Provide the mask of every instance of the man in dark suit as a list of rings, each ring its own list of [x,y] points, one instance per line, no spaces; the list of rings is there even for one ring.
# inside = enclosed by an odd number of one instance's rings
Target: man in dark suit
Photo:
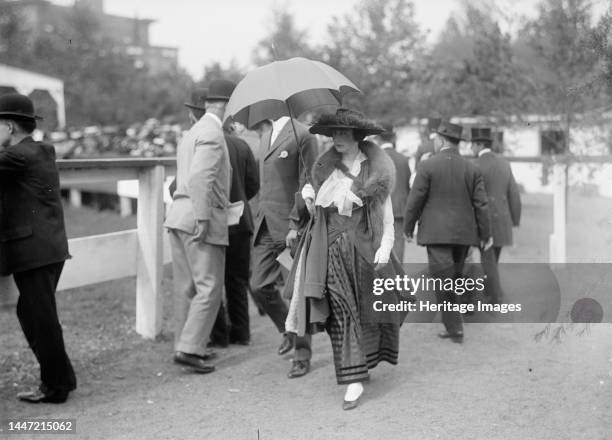
[[[406,203],[410,189],[411,170],[410,169],[408,158],[395,150],[396,135],[392,125],[384,122],[382,125],[385,131],[379,135],[375,136],[375,141],[387,154],[393,162],[396,170],[396,182],[391,197],[394,219],[394,228],[395,232],[394,251],[399,261],[403,262],[404,249],[405,245],[403,230],[403,219]]]
[[[504,158],[492,151],[493,138],[491,128],[471,128],[471,145],[472,151],[477,158],[477,164],[483,175],[488,201],[493,241],[492,248],[481,255],[483,269],[487,277],[486,283],[487,291],[493,302],[500,302],[502,294],[497,267],[502,247],[512,244],[512,227],[520,224],[521,208],[520,193],[512,172],[510,165]]]
[[[430,275],[438,279],[456,278],[461,277],[466,256],[470,245],[479,246],[488,249],[492,244],[486,193],[482,175],[477,167],[459,155],[458,146],[462,133],[462,127],[443,120],[434,132],[433,140],[436,154],[420,164],[408,200],[404,217],[404,232],[410,241],[417,221],[419,221],[418,244],[427,247]],[[442,319],[447,331],[438,335],[459,343],[463,341],[463,318],[459,312],[442,310]],[[458,304],[457,295],[453,291],[447,292],[436,290],[438,304]]]
[[[66,259],[70,259],[60,196],[59,175],[55,162],[55,151],[52,145],[34,141],[31,136],[37,124],[32,102],[27,96],[16,94],[8,94],[0,98],[0,274],[13,276],[19,292],[17,315],[26,339],[40,366],[41,385],[38,390],[18,394],[18,399],[32,403],[46,402],[59,403],[66,401],[69,393],[76,388],[76,378],[70,361],[65,350],[62,328],[57,315],[55,291]]]
[[[318,149],[316,138],[309,132],[307,127],[297,121],[284,117],[274,121],[263,121],[253,127],[260,135],[261,140],[259,151],[260,189],[255,224],[253,258],[253,267],[251,281],[252,294],[272,320],[283,337],[278,353],[283,356],[295,347],[295,355],[289,378],[304,376],[310,369],[310,336],[297,338],[285,332],[285,322],[288,312],[288,308],[281,295],[279,286],[283,278],[281,266],[277,258],[285,249],[294,245],[305,214],[305,209],[297,209],[302,205],[300,192],[309,177],[311,168],[316,158]]]
[[[248,201],[254,197],[259,190],[259,179],[256,161],[249,145],[239,137],[231,134],[232,130],[231,125],[225,124],[226,132],[225,136],[232,168],[232,178],[230,190],[230,202],[244,201],[244,211],[238,225],[229,226],[229,244],[226,255],[225,283],[227,311],[222,304],[211,337],[212,345],[225,346],[229,344],[248,345],[250,340],[248,301],[249,275],[251,251],[251,240],[254,228],[252,213]]]

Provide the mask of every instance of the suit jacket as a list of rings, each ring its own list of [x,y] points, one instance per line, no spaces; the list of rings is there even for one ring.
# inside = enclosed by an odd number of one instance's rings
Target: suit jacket
[[[0,150],[0,274],[6,275],[64,261],[69,258],[68,245],[65,229],[63,210],[60,196],[59,175],[55,162],[56,158],[54,147],[48,144],[33,141],[31,137],[27,137],[17,144]]]
[[[478,245],[480,240],[487,240],[490,236],[490,225],[486,194],[482,174],[476,166],[460,156],[456,148],[444,150],[425,161],[421,161],[407,203],[404,219],[404,232],[408,235],[412,235],[417,220],[419,220],[419,227],[417,241],[420,245],[448,244],[453,245]]]
[[[410,185],[411,171],[407,157],[392,148],[385,148],[384,150],[389,156],[393,162],[396,172],[396,179],[395,186],[391,195],[394,218],[397,219],[402,219],[403,217],[407,199],[410,191]]]
[[[227,207],[229,203],[231,172],[228,152],[221,125],[212,115],[207,113],[199,121],[195,123],[182,139],[177,150],[177,186],[173,197],[173,201],[168,211],[164,227],[180,230],[195,235],[197,228],[197,221],[208,220],[208,230],[204,241],[209,244],[222,245],[228,245]]]
[[[232,179],[229,198],[230,202],[244,201],[244,211],[239,223],[240,224],[229,227],[229,234],[233,234],[243,232],[253,233],[254,228],[254,224],[250,206],[248,201],[256,195],[259,190],[259,178],[257,166],[255,159],[250,147],[245,141],[238,137],[233,135],[225,135],[230,161],[232,168]]]
[[[318,148],[315,136],[311,134],[306,126],[293,120],[297,134],[297,142],[291,121],[287,122],[278,135],[273,144],[269,146],[271,133],[264,134],[261,141],[259,162],[260,176],[260,191],[255,222],[255,236],[256,238],[264,220],[270,234],[275,241],[283,241],[290,229],[300,229],[300,220],[304,215],[304,208],[300,193],[301,189],[308,180],[312,165],[316,159]]]
[[[477,164],[483,175],[485,187],[488,198],[488,203],[490,215],[493,240],[494,246],[503,246],[512,244],[512,226],[518,226],[520,221],[521,211],[521,203],[519,190],[513,175],[510,165],[504,158],[493,152],[486,152],[478,157]]]

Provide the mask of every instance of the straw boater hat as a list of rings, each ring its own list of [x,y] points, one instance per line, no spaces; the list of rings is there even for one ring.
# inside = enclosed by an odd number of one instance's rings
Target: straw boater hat
[[[319,134],[331,137],[333,129],[352,129],[356,132],[364,136],[379,134],[385,131],[383,127],[371,120],[366,119],[364,115],[357,111],[345,108],[339,108],[335,114],[322,114],[319,118],[310,128],[310,132],[314,134]]]

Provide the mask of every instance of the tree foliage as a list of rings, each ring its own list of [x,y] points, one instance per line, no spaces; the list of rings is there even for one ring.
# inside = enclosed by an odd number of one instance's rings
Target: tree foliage
[[[419,64],[424,48],[424,36],[415,20],[413,3],[408,0],[362,0],[352,14],[334,18],[328,28],[329,42],[323,49],[323,60],[342,72],[362,90],[363,94],[348,103],[361,107],[367,114],[397,122],[405,120],[413,114],[417,106],[413,97],[418,83]]]

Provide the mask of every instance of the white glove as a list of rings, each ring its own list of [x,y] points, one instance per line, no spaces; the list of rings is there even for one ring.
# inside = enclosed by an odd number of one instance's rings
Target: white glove
[[[374,260],[374,264],[383,264],[383,265],[388,263],[390,258],[391,249],[383,245],[379,247],[375,254]]]

